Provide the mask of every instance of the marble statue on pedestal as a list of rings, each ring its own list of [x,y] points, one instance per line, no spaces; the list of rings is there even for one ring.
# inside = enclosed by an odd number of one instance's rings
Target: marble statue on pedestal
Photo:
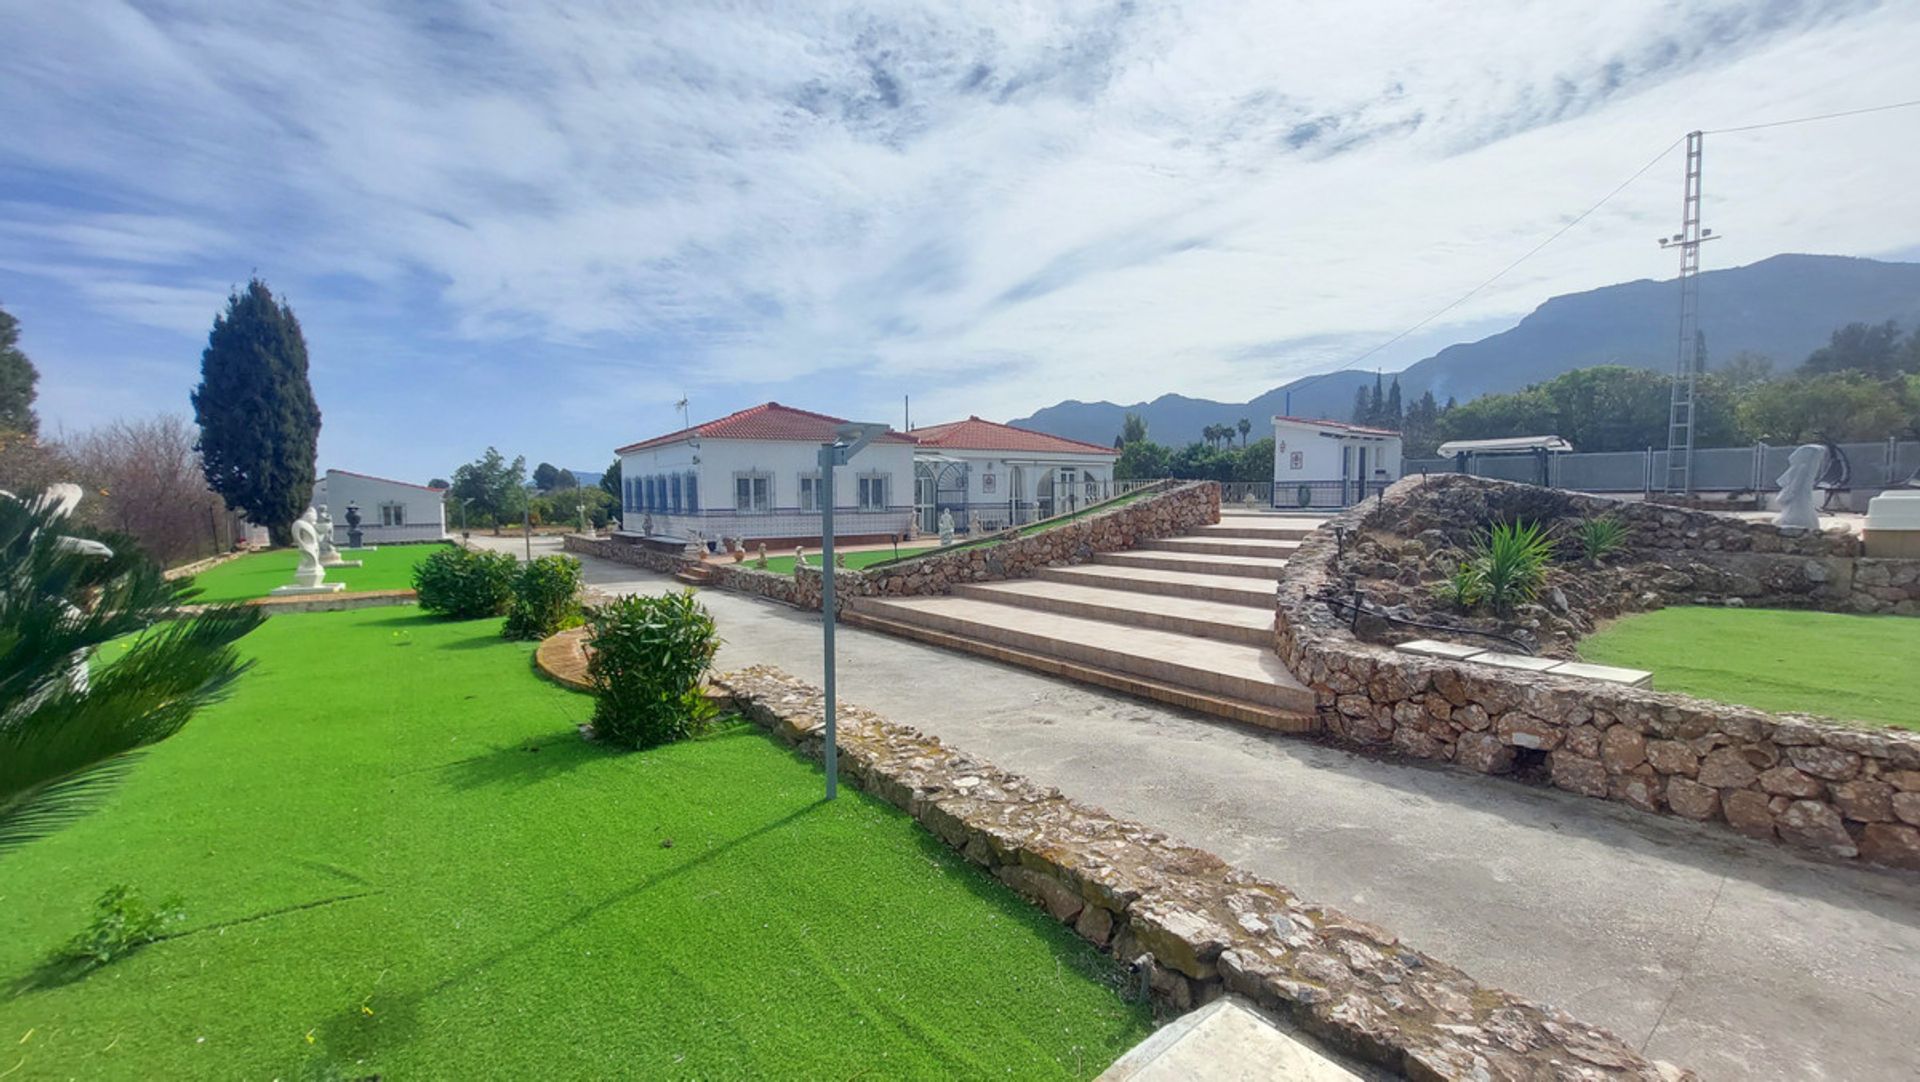
[[[794,554],[794,565],[796,570],[807,566],[803,548],[797,545]]]
[[[325,571],[321,561],[321,547],[319,539],[316,510],[310,506],[292,525],[293,540],[300,553],[299,560],[295,573],[295,585],[307,587],[317,587],[324,581]]]
[[[326,505],[317,505],[315,508],[319,558],[322,566],[333,566],[339,564],[342,558],[335,544],[333,536],[333,522]]]
[[[938,519],[939,542],[941,546],[953,545],[955,525],[951,511],[942,509]]]
[[[316,509],[316,531],[319,544],[319,553],[321,566],[329,568],[346,568],[363,566],[363,560],[345,560],[334,542],[334,524],[326,505],[318,505]]]
[[[1814,496],[1814,487],[1825,466],[1826,450],[1820,445],[1804,444],[1790,452],[1788,469],[1778,478],[1779,492],[1774,499],[1779,512],[1774,521],[1777,526],[1818,531],[1819,518]]]
[[[317,512],[311,505],[291,526],[294,543],[300,553],[292,584],[274,589],[269,594],[277,596],[336,592],[344,588],[344,583],[325,583],[325,569],[321,562]]]

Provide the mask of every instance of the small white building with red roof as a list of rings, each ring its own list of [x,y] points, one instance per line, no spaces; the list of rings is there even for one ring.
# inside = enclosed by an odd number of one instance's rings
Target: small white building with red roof
[[[1403,443],[1399,432],[1329,420],[1274,416],[1275,455],[1273,504],[1278,507],[1343,507],[1365,498],[1400,477]]]
[[[845,419],[769,402],[707,422],[616,448],[621,468],[623,534],[682,539],[698,536],[709,542],[738,537],[750,548],[764,543],[776,554],[795,545],[816,546],[820,540],[820,477],[816,454]],[[886,541],[906,534],[912,518],[913,438],[890,431],[874,440],[835,475],[835,537],[840,542]]]
[[[1118,450],[969,416],[966,420],[915,428],[909,432],[915,441],[915,510],[921,532],[935,533],[940,512],[951,511],[956,526],[964,531],[977,513],[983,529],[999,529],[1071,512],[1113,496],[1113,472]]]
[[[443,492],[426,486],[352,471],[330,469],[315,483],[312,503],[315,508],[326,507],[334,526],[334,542],[343,548],[348,542],[347,508],[352,505],[359,511],[363,543],[373,545],[444,540],[447,536]]]

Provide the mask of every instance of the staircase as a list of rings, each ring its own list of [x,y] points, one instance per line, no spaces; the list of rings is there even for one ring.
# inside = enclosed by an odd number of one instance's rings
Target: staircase
[[[1147,541],[1130,550],[1097,554],[1089,564],[1049,567],[1030,579],[958,585],[950,596],[854,598],[843,616],[847,622],[1275,730],[1299,733],[1315,729],[1313,696],[1282,664],[1273,648],[1274,588],[1299,540],[1321,522],[1317,517],[1227,511],[1219,524],[1204,526],[1185,536]]]

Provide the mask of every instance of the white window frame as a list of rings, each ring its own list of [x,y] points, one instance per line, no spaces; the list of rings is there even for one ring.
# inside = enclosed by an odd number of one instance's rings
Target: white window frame
[[[887,510],[889,505],[891,475],[884,472],[869,472],[860,474],[857,480],[857,508],[864,511]],[[876,487],[878,492],[878,503],[874,502],[871,498]]]
[[[771,472],[756,470],[734,472],[734,512],[740,514],[770,514],[773,506],[773,477]],[[741,484],[744,480],[748,483],[746,507],[741,505]]]
[[[820,471],[816,469],[811,471],[801,471],[797,476],[798,507],[802,512],[817,512],[821,510],[820,497],[822,490],[822,480]]]

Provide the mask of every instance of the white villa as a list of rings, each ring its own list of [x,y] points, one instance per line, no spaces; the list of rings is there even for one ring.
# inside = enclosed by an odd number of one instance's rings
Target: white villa
[[[1068,512],[1113,496],[1113,468],[1119,452],[1113,449],[970,417],[965,420],[911,429],[914,440],[914,510],[922,533],[936,533],[940,511],[950,511],[956,526],[965,531],[976,512],[984,529],[998,529]]]
[[[347,510],[350,504],[359,509],[364,544],[376,545],[416,541],[437,541],[447,538],[443,492],[424,486],[345,470],[329,469],[314,485],[312,505],[327,506],[334,525],[335,544],[344,547],[348,542]]]
[[[736,536],[750,546],[764,543],[774,551],[820,543],[818,449],[832,440],[843,419],[768,402],[718,419],[618,448],[622,483],[622,535],[689,539],[695,532],[709,542]],[[842,542],[883,541],[906,534],[912,518],[913,438],[891,431],[873,441],[835,475],[835,539]]]
[[[1400,476],[1402,453],[1401,433],[1327,420],[1277,416],[1273,418],[1275,445],[1274,480],[1274,506],[1279,507],[1341,507],[1357,502]]]

